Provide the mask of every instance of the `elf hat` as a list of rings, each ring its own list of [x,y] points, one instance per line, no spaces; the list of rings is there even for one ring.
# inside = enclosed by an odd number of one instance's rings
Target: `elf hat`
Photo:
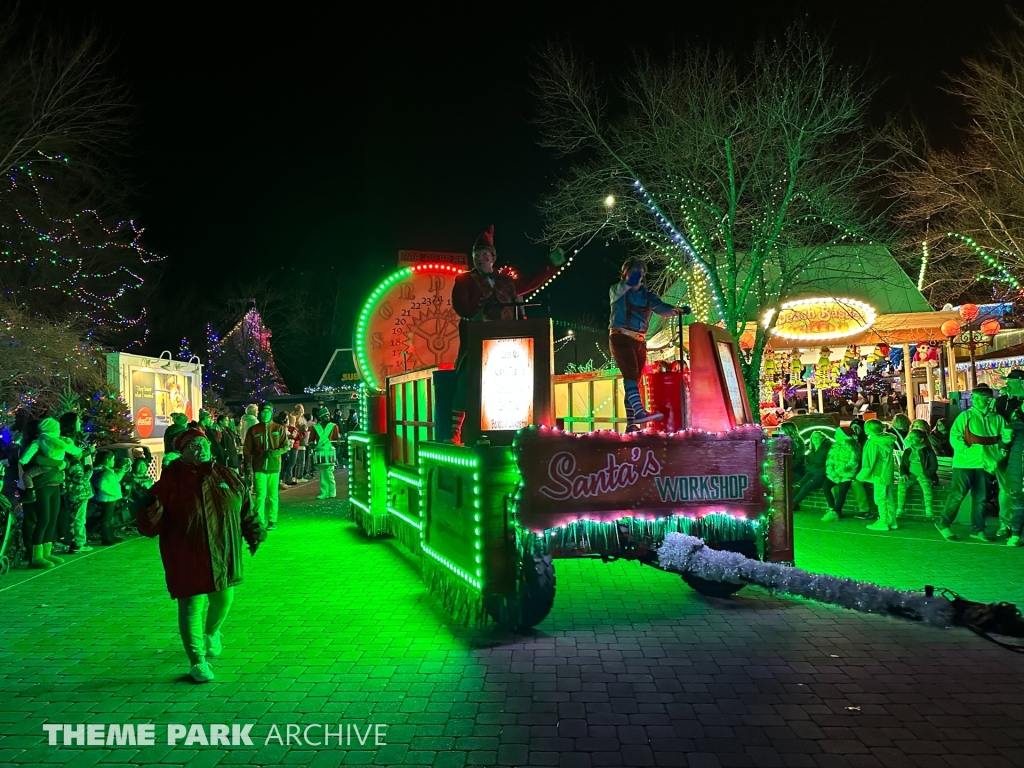
[[[323,407],[318,410],[317,415],[318,418],[321,418],[325,416],[329,416],[330,412],[328,408]]]
[[[474,255],[485,250],[489,250],[496,255],[496,250],[494,244],[494,225],[491,225],[488,229],[481,233],[477,238],[474,244],[472,251]]]

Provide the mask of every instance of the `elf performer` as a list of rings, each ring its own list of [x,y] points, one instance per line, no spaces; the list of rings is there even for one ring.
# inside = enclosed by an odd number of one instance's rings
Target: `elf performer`
[[[452,416],[451,442],[461,445],[461,432],[464,421],[467,401],[467,386],[468,322],[514,320],[517,316],[515,304],[524,302],[523,297],[539,288],[565,264],[565,255],[561,249],[556,249],[549,257],[550,265],[531,280],[514,279],[509,275],[495,270],[496,254],[494,243],[494,229],[493,224],[477,238],[472,251],[474,268],[458,276],[453,284],[452,305],[459,318],[459,351],[456,364],[456,385]],[[521,309],[520,316],[525,317]]]
[[[661,413],[649,413],[643,406],[639,389],[639,380],[646,362],[647,351],[645,340],[652,312],[664,317],[673,317],[679,312],[685,315],[690,313],[690,308],[685,306],[678,309],[669,305],[642,284],[647,270],[646,262],[633,256],[624,263],[621,272],[621,281],[609,289],[610,304],[609,343],[611,354],[623,377],[627,422],[627,431],[634,431],[638,425],[664,418]]]
[[[320,484],[320,493],[317,498],[321,500],[337,498],[335,471],[337,461],[336,444],[341,440],[339,426],[331,420],[329,408],[321,407],[317,414],[318,421],[314,424],[313,445],[312,453],[314,467],[318,469]]]

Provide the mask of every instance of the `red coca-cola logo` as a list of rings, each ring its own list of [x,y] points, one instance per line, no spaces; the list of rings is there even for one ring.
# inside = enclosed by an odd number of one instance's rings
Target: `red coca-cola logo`
[[[147,438],[152,434],[154,423],[154,418],[152,412],[146,407],[142,407],[137,412],[135,418],[135,424],[136,430],[141,438]]]

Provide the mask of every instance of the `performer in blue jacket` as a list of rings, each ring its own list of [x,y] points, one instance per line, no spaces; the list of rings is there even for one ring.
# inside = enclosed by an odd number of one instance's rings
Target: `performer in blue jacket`
[[[627,430],[632,431],[638,425],[661,419],[663,415],[659,413],[650,414],[643,406],[639,389],[639,381],[645,365],[647,352],[645,340],[652,312],[664,317],[672,317],[678,312],[689,314],[690,308],[685,306],[678,309],[669,305],[642,284],[647,270],[646,263],[641,259],[633,257],[624,262],[621,273],[622,280],[610,288],[610,336],[609,343],[611,354],[623,376],[626,402]]]

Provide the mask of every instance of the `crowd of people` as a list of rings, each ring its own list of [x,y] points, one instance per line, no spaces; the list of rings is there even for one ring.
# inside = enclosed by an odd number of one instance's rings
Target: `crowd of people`
[[[994,539],[1005,539],[1008,547],[1022,546],[1024,518],[1024,370],[1011,371],[1000,397],[987,385],[979,385],[971,392],[971,405],[953,420],[938,418],[933,425],[898,413],[888,425],[877,418],[865,422],[859,415],[829,438],[823,430],[813,431],[805,441],[794,423],[784,423],[779,430],[793,441],[794,512],[813,491],[822,490],[827,510],[822,519],[828,523],[843,520],[848,494],[854,498],[858,518],[874,520],[866,528],[879,532],[898,530],[910,494],[920,490],[926,519],[933,522],[942,538],[953,542],[959,538],[953,529],[962,502],[971,496],[970,538],[984,542],[994,541],[985,524],[985,504],[997,505],[999,520]],[[935,510],[934,497],[940,457],[951,459],[950,486],[941,510]]]
[[[63,562],[62,556],[92,551],[93,545],[111,546],[123,540],[118,532],[132,522],[131,502],[147,494],[154,481],[153,457],[148,448],[95,447],[78,414],[73,412],[28,423],[22,432],[12,432],[10,442],[0,443],[0,503],[10,506],[20,503],[19,525],[25,558],[32,569],[49,569]],[[173,414],[164,436],[164,468],[181,456],[174,439],[192,429],[201,431],[210,440],[212,461],[237,473],[252,496],[261,521],[272,531],[277,524],[278,489],[304,483],[320,474],[322,499],[336,497],[334,474],[340,448],[344,460],[342,434],[358,428],[354,408],[346,414],[320,407],[314,420],[307,419],[303,405],[275,413],[270,403],[261,407],[249,406],[237,422],[229,412],[214,414],[201,410],[198,420],[190,423],[184,413]]]

